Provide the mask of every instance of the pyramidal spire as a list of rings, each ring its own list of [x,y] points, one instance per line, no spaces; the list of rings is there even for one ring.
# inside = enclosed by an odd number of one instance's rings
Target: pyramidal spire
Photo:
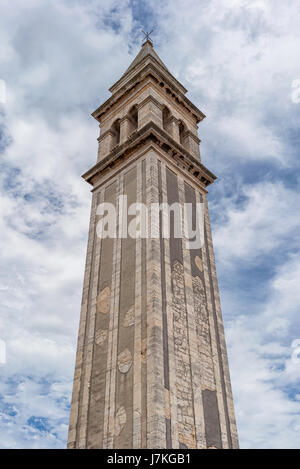
[[[152,41],[148,39],[142,44],[141,49],[135,58],[122,76],[122,78],[128,73],[134,69],[139,63],[143,61],[146,57],[150,56],[156,60],[164,69],[168,71],[167,67],[165,65],[158,55],[154,49]]]

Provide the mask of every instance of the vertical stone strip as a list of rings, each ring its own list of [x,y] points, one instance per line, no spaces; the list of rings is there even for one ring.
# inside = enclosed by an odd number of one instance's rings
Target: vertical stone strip
[[[225,337],[220,300],[216,269],[211,232],[207,199],[205,195],[203,197],[205,209],[205,231],[207,252],[210,268],[210,279],[212,286],[212,297],[215,319],[216,337],[218,346],[219,362],[221,378],[221,383],[223,394],[225,416],[228,441],[228,448],[238,448],[238,441],[236,423],[234,411],[231,385],[228,362]]]
[[[163,233],[162,232],[163,214],[161,210],[159,212],[159,228],[161,260],[161,279],[162,301],[162,316],[163,338],[163,356],[164,376],[165,398],[165,408],[166,430],[166,448],[172,448],[171,432],[170,409],[170,398],[169,369],[168,332],[167,314],[166,301],[166,289],[165,256]],[[162,205],[162,184],[161,167],[161,163],[162,162],[158,161],[158,177],[159,199],[159,204]]]
[[[93,340],[95,329],[97,290],[98,275],[100,256],[100,243],[96,233],[96,219],[95,221],[95,229],[93,249],[91,274],[89,287],[88,310],[88,320],[86,325],[85,348],[84,373],[84,378],[82,384],[81,404],[80,421],[78,448],[81,449],[86,448],[88,444],[87,437],[88,432],[89,416],[90,392],[91,377],[93,362]],[[96,211],[99,200],[98,195],[95,196],[97,201],[95,209]]]
[[[116,225],[117,237],[114,244],[113,261],[112,291],[111,306],[111,311],[109,327],[107,365],[107,374],[105,400],[104,431],[104,437],[103,448],[108,448],[112,449],[114,446],[115,420],[115,401],[116,383],[117,361],[117,343],[119,320],[119,305],[120,283],[121,244],[121,239],[118,234],[120,225],[119,212],[119,196],[123,195],[123,173],[117,178],[117,216]]]
[[[176,378],[176,366],[174,344],[173,316],[172,303],[172,284],[171,275],[170,252],[170,242],[169,238],[163,238],[164,246],[165,281],[166,299],[167,328],[168,338],[169,370],[169,388],[165,392],[165,409],[169,414],[171,430],[171,447],[175,449],[179,447],[178,430],[177,401]],[[162,184],[161,188],[162,196],[162,203],[168,203],[167,192],[166,166],[162,161],[161,166],[161,174]],[[169,222],[167,213],[163,211],[163,226],[166,226]]]
[[[141,326],[141,318],[142,300],[141,296],[142,292],[142,240],[140,235],[137,236],[136,243],[135,281],[135,306],[134,329],[134,359],[133,406],[133,448],[141,448],[141,434],[142,400],[141,380],[142,378],[141,369],[142,365]],[[142,162],[139,162],[136,169],[137,173],[137,183],[136,202],[140,204],[142,201]]]
[[[170,236],[170,251],[172,291],[173,326],[176,369],[177,414],[178,422],[178,428],[179,444],[180,448],[196,448],[193,400],[191,377],[190,344],[189,343],[185,288],[182,244],[182,238],[175,238],[174,228],[175,220],[171,213],[170,223],[171,227]],[[178,181],[176,175],[170,170],[166,169],[167,193],[169,206],[175,203],[179,203]]]
[[[108,331],[111,309],[111,291],[114,238],[106,238],[102,239],[97,235],[95,258],[95,272],[92,288],[92,302],[89,341],[91,361],[90,368],[89,397],[88,425],[87,434],[87,448],[103,448],[104,413],[106,378],[107,346]],[[105,192],[104,201],[116,205],[116,182],[105,188]],[[101,263],[99,270],[100,250],[101,244]]]
[[[141,412],[142,416],[141,421],[141,448],[147,448],[147,275],[146,254],[147,256],[146,247],[146,238],[142,238],[141,243],[141,263],[142,267],[141,278],[141,298],[142,296],[141,305],[141,356],[142,360],[141,367],[141,386],[142,390],[141,395]],[[146,162],[144,159],[142,162],[142,202],[146,205]]]
[[[221,432],[221,445],[224,450],[229,448],[228,442],[224,401],[224,390],[222,385],[222,381],[220,361],[218,339],[216,328],[216,320],[214,307],[213,288],[211,280],[210,260],[209,257],[207,241],[206,226],[207,221],[205,216],[204,223],[204,244],[202,249],[203,255],[203,269],[209,321],[209,326],[211,346],[214,369],[214,376],[216,388],[216,400],[218,405],[219,415],[219,421]],[[209,397],[210,393],[205,393],[205,388],[203,392],[203,397],[207,403],[206,406],[204,402],[204,410],[207,409],[205,418],[206,422],[206,435],[208,447],[216,446],[215,433],[209,422],[216,419],[211,416],[213,407],[212,402],[214,397]],[[196,198],[199,203],[203,201],[203,196],[197,192]]]
[[[68,441],[68,448],[73,449],[78,447],[79,441],[79,434],[81,409],[82,391],[84,375],[84,364],[86,353],[85,345],[86,337],[86,330],[88,319],[88,308],[89,294],[92,266],[93,250],[95,235],[95,225],[97,201],[97,195],[94,193],[92,197],[90,221],[88,239],[85,269],[80,319],[75,369],[70,417]]]
[[[197,330],[197,342],[201,381],[201,395],[203,406],[203,414],[202,416],[205,429],[205,433],[206,447],[222,448],[221,433],[218,405],[213,405],[216,400],[216,387],[213,354],[211,343],[211,335],[208,308],[208,303],[205,285],[203,262],[203,249],[190,249],[191,271],[192,277],[195,318]],[[200,227],[196,225],[196,195],[194,190],[187,184],[185,184],[185,192],[186,202],[192,204],[193,208],[193,230],[197,229],[197,236],[200,237]]]
[[[160,254],[159,223],[158,219],[151,219],[151,215],[149,210],[149,226],[151,226],[151,221],[156,233],[156,238],[147,238],[147,448],[166,448],[165,420],[164,411],[164,380],[163,357],[162,316],[161,287],[161,271]],[[158,189],[157,158],[154,152],[150,151],[146,157],[146,169],[147,181],[146,185],[147,189],[146,196],[148,208],[153,203],[158,203],[159,198]]]
[[[188,221],[184,215],[182,221],[182,235],[184,271],[184,276],[186,295],[188,335],[190,350],[191,373],[192,377],[191,382],[192,386],[195,426],[196,444],[197,448],[202,449],[206,447],[203,406],[201,388],[201,366],[199,358],[196,311],[194,305],[194,291],[191,270],[191,253],[187,245],[186,233],[188,233]],[[178,176],[179,201],[183,209],[185,202],[193,204],[194,212],[195,217],[195,193],[194,196],[194,200],[188,200],[183,179]]]
[[[116,402],[115,424],[114,433],[115,431],[114,448],[133,448],[133,418],[134,368],[133,364],[134,356],[134,343],[135,293],[136,240],[128,234],[121,240],[121,266],[120,289],[119,315],[118,334],[118,348],[116,382]],[[137,173],[135,167],[124,174],[124,193],[127,197],[127,202],[129,207],[136,202],[137,180]],[[128,214],[128,228],[135,217]],[[127,211],[127,207],[123,208]]]

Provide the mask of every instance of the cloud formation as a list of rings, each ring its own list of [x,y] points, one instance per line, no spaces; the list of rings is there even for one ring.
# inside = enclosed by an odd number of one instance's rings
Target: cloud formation
[[[299,447],[300,409],[300,363],[292,359],[292,342],[300,337],[298,313],[300,305],[298,282],[300,274],[299,234],[299,103],[292,100],[293,84],[300,77],[299,60],[300,10],[295,0],[213,0],[209,2],[190,0],[145,1],[130,1],[32,0],[2,0],[0,7],[0,79],[5,81],[5,102],[0,103],[0,221],[1,283],[0,337],[7,345],[7,365],[1,365],[0,396],[0,448],[65,448],[74,364],[90,206],[89,189],[80,177],[96,160],[98,128],[89,114],[109,96],[107,89],[119,78],[139,49],[138,28],[149,29],[155,25],[154,40],[157,51],[173,74],[189,89],[189,98],[208,116],[199,128],[202,161],[220,177],[209,193],[219,277],[241,447]]]

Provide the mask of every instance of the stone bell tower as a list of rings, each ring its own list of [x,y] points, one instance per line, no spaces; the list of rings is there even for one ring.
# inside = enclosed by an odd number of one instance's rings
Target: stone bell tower
[[[207,187],[217,178],[201,163],[197,125],[205,116],[186,96],[187,90],[175,79],[155,52],[152,42],[147,39],[137,56],[123,75],[110,89],[112,96],[91,114],[100,124],[99,149],[97,163],[82,176],[91,185],[93,194],[81,312],[68,441],[68,448],[238,448],[238,442],[210,226],[206,199]],[[123,216],[119,195],[126,195],[128,203],[142,202],[148,206],[153,203],[204,204],[204,242],[200,249],[188,249],[185,238],[162,237],[162,213],[156,219],[157,237],[114,237],[100,237],[97,228],[97,207],[103,202],[111,202],[116,208],[118,226]]]

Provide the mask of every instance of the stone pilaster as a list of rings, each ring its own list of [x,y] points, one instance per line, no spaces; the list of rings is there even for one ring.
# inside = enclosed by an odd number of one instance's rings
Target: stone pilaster
[[[171,116],[169,120],[169,128],[170,134],[174,139],[176,142],[180,143],[179,130],[179,124],[178,119],[177,119],[173,116]]]
[[[154,98],[150,95],[143,101],[139,104],[138,109],[138,129],[146,125],[150,122],[154,122],[156,124],[161,127],[163,126],[162,113],[162,105]]]
[[[190,250],[187,245],[189,240],[185,237],[188,230],[187,221],[185,217],[182,217],[183,249],[184,271],[184,275],[187,309],[187,323],[190,352],[191,380],[191,384],[193,391],[193,411],[194,415],[196,448],[202,449],[206,448],[205,428],[203,407],[201,387],[201,376],[203,372],[201,369],[201,362],[199,359],[199,348],[198,337],[199,333],[197,321],[197,304],[195,308],[197,300],[194,287],[195,279],[192,275],[191,260]],[[179,193],[179,201],[183,211],[184,209],[184,205],[187,201],[185,195],[184,179],[178,177]]]
[[[200,160],[200,139],[190,131],[186,131],[186,140],[185,138],[186,146],[187,150],[197,159]]]
[[[171,430],[171,447],[175,449],[179,449],[178,424],[177,426],[178,418],[177,412],[178,406],[177,399],[176,376],[175,348],[174,339],[173,313],[172,304],[172,280],[171,273],[170,250],[170,241],[167,237],[163,238],[164,248],[164,257],[163,261],[165,266],[165,285],[166,305],[167,327],[167,342],[164,348],[164,354],[167,355],[168,363],[168,386],[165,391],[165,408],[166,418],[169,418]],[[162,193],[161,202],[167,205],[167,191],[166,170],[166,166],[163,162],[161,165],[161,191]],[[168,217],[165,211],[162,216],[162,224],[167,227]]]
[[[163,354],[162,319],[161,287],[160,242],[159,238],[148,238],[147,241],[147,448],[166,448],[165,417],[164,407],[165,397],[164,385]],[[156,155],[151,151],[147,154],[146,163],[146,173],[147,177],[146,184],[147,189],[146,196],[147,205],[149,208],[151,203],[158,203],[159,198],[158,189],[158,173]],[[159,233],[159,220],[154,220],[154,229]],[[149,227],[151,220],[149,211]]]
[[[134,309],[135,313],[134,318],[134,356],[133,360],[134,366],[133,393],[133,448],[141,448],[142,428],[142,323],[141,319],[142,311],[142,240],[139,236],[136,240],[136,251],[135,274],[135,302]],[[142,162],[140,161],[137,166],[137,186],[136,199],[137,203],[142,203]]]
[[[110,316],[108,334],[108,349],[106,371],[105,409],[103,425],[104,429],[103,444],[103,448],[110,449],[114,448],[115,420],[115,403],[116,381],[117,351],[117,342],[119,315],[120,274],[121,252],[121,240],[119,237],[114,240],[113,255],[112,285],[111,294],[111,304],[110,308],[111,312]],[[121,174],[117,179],[116,209],[117,213],[116,228],[118,233],[120,223],[119,212],[119,196],[123,194],[123,175]]]
[[[99,161],[106,157],[110,152],[112,148],[114,133],[110,130],[108,130],[102,135],[98,138],[99,145],[98,152],[98,161]]]
[[[93,194],[91,209],[90,223],[88,239],[84,280],[79,329],[75,369],[70,418],[68,441],[68,448],[76,448],[78,441],[78,432],[80,425],[81,405],[84,374],[84,362],[86,355],[85,341],[86,339],[86,331],[88,315],[88,308],[90,284],[91,275],[94,250],[95,234],[96,209],[97,207],[97,195]]]
[[[124,143],[128,138],[130,134],[131,124],[129,116],[125,115],[120,121],[120,144]]]

